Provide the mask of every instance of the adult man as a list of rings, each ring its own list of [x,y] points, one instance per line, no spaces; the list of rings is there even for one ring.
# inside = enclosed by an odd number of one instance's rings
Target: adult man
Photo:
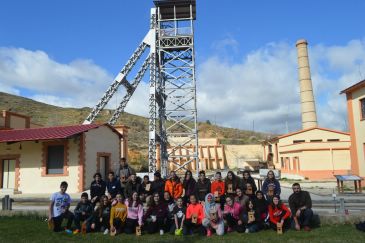
[[[122,157],[120,160],[120,164],[119,169],[116,174],[119,178],[123,175],[127,178],[125,179],[129,179],[130,176],[135,173],[134,169],[127,164],[126,158]]]
[[[312,207],[312,203],[310,195],[307,191],[302,191],[299,183],[294,183],[292,186],[293,192],[294,193],[290,195],[288,202],[289,202],[289,206],[291,210],[295,227],[296,230],[300,230],[303,227],[305,231],[309,231],[311,230],[309,226],[312,218],[313,216],[313,212],[311,208]]]
[[[126,184],[125,188],[124,193],[125,198],[128,199],[132,197],[133,192],[137,192],[138,196],[142,191],[142,185],[139,177],[136,176],[136,174],[132,174],[130,177],[130,179]]]
[[[164,190],[165,186],[165,182],[161,177],[161,175],[159,171],[156,171],[154,174],[154,180],[151,184],[151,188],[152,194],[158,193],[161,199],[162,197],[163,199]]]

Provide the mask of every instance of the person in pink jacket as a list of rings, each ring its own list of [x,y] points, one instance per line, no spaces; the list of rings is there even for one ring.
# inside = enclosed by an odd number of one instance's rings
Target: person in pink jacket
[[[233,197],[229,196],[226,199],[226,203],[224,209],[224,218],[226,219],[228,227],[227,232],[238,231],[236,232],[242,233],[246,230],[244,226],[242,217],[243,213],[243,209],[239,202],[234,201]]]
[[[136,232],[136,227],[138,226],[142,226],[143,209],[143,205],[137,192],[133,192],[131,198],[127,199],[125,203],[127,207],[127,216],[125,228],[125,233],[128,234],[132,234]]]

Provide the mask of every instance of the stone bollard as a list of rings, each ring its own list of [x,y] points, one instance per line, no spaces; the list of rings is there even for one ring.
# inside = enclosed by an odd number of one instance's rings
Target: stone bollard
[[[12,210],[12,204],[14,201],[15,200],[11,199],[9,195],[5,195],[3,199],[2,197],[2,210]]]
[[[339,213],[343,214],[344,212],[345,214],[345,202],[344,198],[340,198],[340,202]]]

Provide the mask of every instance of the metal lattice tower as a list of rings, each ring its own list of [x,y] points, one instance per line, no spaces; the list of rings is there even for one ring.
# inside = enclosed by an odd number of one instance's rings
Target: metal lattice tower
[[[166,176],[169,170],[187,169],[190,164],[194,165],[197,172],[199,167],[198,152],[198,142],[196,96],[194,41],[194,21],[196,17],[196,0],[159,0],[154,2],[156,7],[151,9],[150,29],[144,39],[115,79],[113,83],[86,119],[83,124],[92,123],[100,112],[107,104],[120,87],[124,87],[126,93],[119,105],[110,119],[109,124],[114,125],[120,116],[148,68],[150,72],[149,91],[149,148],[148,153],[149,171],[154,172],[160,168],[156,165],[160,164],[162,175]],[[132,82],[127,81],[127,76],[148,47],[150,48],[150,52],[135,76]],[[176,151],[186,151],[182,154],[176,155]]]

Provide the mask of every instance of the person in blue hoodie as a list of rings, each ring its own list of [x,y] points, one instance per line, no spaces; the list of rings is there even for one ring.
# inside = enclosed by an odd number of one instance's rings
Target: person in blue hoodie
[[[271,198],[276,195],[279,196],[280,196],[281,192],[281,187],[279,182],[275,177],[275,175],[273,171],[271,170],[269,170],[267,174],[267,177],[264,182],[262,187],[262,191],[267,198]],[[272,194],[274,195],[271,195]]]
[[[120,181],[115,178],[114,174],[115,173],[111,171],[108,175],[108,179],[106,183],[107,193],[108,191],[107,195],[109,199],[114,199],[118,193],[121,193],[121,188]]]

